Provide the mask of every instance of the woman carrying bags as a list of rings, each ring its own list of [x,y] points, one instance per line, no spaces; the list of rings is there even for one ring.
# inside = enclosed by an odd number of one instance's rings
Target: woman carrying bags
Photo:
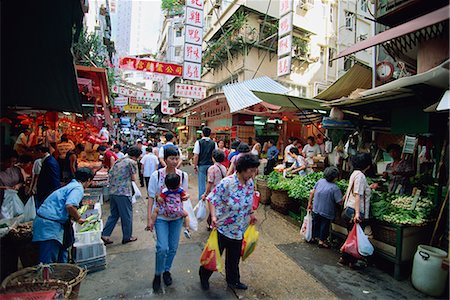
[[[221,254],[226,250],[225,268],[226,270],[226,280],[230,288],[247,290],[247,286],[240,281],[239,266],[243,237],[245,231],[249,225],[256,222],[253,212],[252,207],[254,188],[253,178],[256,174],[259,164],[259,160],[255,155],[244,155],[237,160],[236,169],[236,173],[221,180],[221,181],[207,198],[210,203],[212,226],[217,228],[219,249]],[[203,290],[209,290],[209,279],[213,272],[208,270],[201,266],[199,272],[201,285]]]
[[[355,223],[359,223],[364,228],[369,218],[370,204],[370,199],[372,190],[377,188],[379,184],[368,185],[365,173],[372,166],[372,160],[370,154],[366,153],[359,153],[352,157],[352,161],[353,171],[350,177],[348,189],[344,197],[344,209],[341,217],[347,222],[347,228],[349,233],[352,229]],[[339,263],[344,265],[348,265],[353,268],[358,259],[344,252],[340,258]]]

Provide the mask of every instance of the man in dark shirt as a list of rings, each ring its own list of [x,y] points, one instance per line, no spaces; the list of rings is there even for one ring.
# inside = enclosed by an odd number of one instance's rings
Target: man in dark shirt
[[[54,191],[60,188],[61,182],[61,176],[60,167],[57,161],[54,157],[50,155],[49,148],[42,145],[35,147],[39,157],[42,158],[42,165],[41,169],[37,183],[37,189],[35,197],[36,206],[38,209],[45,199]]]
[[[212,152],[217,149],[217,145],[210,137],[211,133],[211,129],[208,127],[204,127],[202,130],[202,139],[196,141],[193,152],[194,154],[193,163],[195,172],[198,173],[198,188],[199,202],[201,199],[201,197],[204,193],[206,189],[206,185],[207,173],[208,168],[213,165]]]

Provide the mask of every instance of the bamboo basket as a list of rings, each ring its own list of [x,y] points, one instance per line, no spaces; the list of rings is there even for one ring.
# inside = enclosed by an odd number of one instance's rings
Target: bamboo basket
[[[284,191],[272,190],[271,199],[271,208],[276,211],[285,215],[289,214],[288,213],[288,210],[289,200],[287,191]]]
[[[267,181],[260,179],[256,179],[257,191],[261,192],[260,193],[260,203],[266,205],[270,204],[271,191],[268,187],[267,185]]]
[[[8,294],[16,294],[21,293],[20,299],[36,299],[36,296],[33,296],[33,293],[37,292],[50,291],[55,290],[56,294],[54,299],[69,299],[72,291],[72,287],[68,283],[58,280],[50,280],[46,281],[22,282],[16,282],[1,288],[0,293],[6,296]],[[28,297],[24,296],[29,293]]]
[[[87,271],[81,268],[76,265],[70,264],[56,263],[54,264],[49,264],[52,270],[49,274],[50,280],[57,280],[65,282],[72,288],[70,299],[78,299],[79,290],[82,280],[86,277]],[[43,281],[41,273],[38,266],[22,269],[6,277],[2,283],[2,287],[5,288],[8,286],[13,285],[20,283],[26,283],[39,281]]]

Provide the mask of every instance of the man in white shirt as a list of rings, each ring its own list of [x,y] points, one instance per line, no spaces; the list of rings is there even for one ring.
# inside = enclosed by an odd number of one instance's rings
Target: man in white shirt
[[[290,149],[294,147],[297,147],[298,139],[295,137],[290,137],[288,140],[289,145],[287,146],[286,147],[284,151],[284,163],[286,168],[288,168],[292,166],[294,164],[295,160],[290,154],[289,156]]]
[[[120,144],[116,144],[113,146],[113,150],[116,155],[119,159],[123,158],[125,156],[123,152],[122,151],[121,152],[122,148]]]
[[[173,147],[177,149],[180,155],[180,158],[182,155],[181,150],[173,143],[175,139],[174,135],[171,133],[169,132],[165,134],[166,144],[159,148],[159,158],[160,164],[164,167],[166,167],[166,164],[164,160],[164,149],[166,149],[168,147]],[[177,167],[178,168],[181,166],[182,162],[181,158]]]
[[[148,147],[147,150],[147,154],[139,161],[142,165],[141,171],[143,175],[147,190],[148,190],[150,178],[154,171],[158,169],[159,162],[157,157],[153,154],[152,147]]]
[[[307,139],[307,145],[305,145],[302,152],[305,157],[305,158],[310,159],[319,154],[321,154],[321,150],[319,145],[317,143],[316,145],[315,139],[313,136],[309,136]]]
[[[207,176],[207,171],[209,167],[213,165],[212,154],[213,151],[218,148],[217,144],[210,138],[211,133],[211,129],[208,127],[204,127],[202,130],[202,139],[196,141],[194,147],[193,154],[194,152],[193,164],[195,172],[198,176],[198,189],[199,201],[201,200],[201,196],[205,193],[206,188]]]

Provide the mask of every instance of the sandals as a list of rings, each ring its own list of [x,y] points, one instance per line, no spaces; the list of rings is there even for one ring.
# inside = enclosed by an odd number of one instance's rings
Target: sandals
[[[108,238],[102,237],[101,236],[101,240],[105,243],[103,244],[106,245],[113,244],[114,242]]]
[[[127,244],[128,243],[137,241],[137,237],[132,237],[128,240],[124,240],[123,239],[122,244]]]
[[[326,249],[330,249],[331,248],[330,245],[329,245],[325,243],[319,243],[318,246],[320,248]]]

